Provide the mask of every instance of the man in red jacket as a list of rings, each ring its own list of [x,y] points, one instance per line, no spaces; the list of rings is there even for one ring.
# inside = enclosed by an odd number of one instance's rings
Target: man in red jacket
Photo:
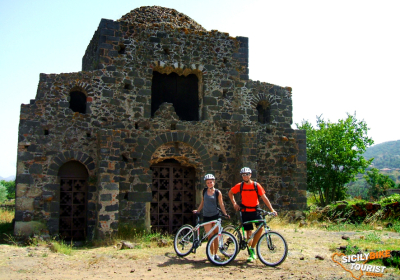
[[[251,180],[251,175],[252,171],[249,167],[243,167],[240,172],[244,182],[239,183],[232,187],[228,194],[231,201],[235,210],[238,211],[242,208],[242,222],[262,219],[260,213],[257,213],[256,209],[259,204],[259,195],[270,210],[272,212],[276,215],[278,214],[273,208],[269,200],[265,195],[265,191],[261,185]],[[251,246],[250,251],[250,255],[247,261],[250,262],[256,260],[255,247],[264,230],[257,231],[257,233],[249,244]],[[253,228],[253,223],[244,225],[245,232],[246,230],[247,240],[251,236]],[[241,205],[238,205],[235,200],[234,194],[241,192]]]

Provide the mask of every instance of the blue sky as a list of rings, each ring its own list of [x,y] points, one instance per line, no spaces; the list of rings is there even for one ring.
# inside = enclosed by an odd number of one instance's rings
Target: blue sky
[[[80,71],[82,58],[89,43],[102,18],[116,20],[137,7],[157,5],[175,9],[189,16],[208,30],[215,29],[237,36],[249,37],[250,78],[282,86],[293,87],[293,111],[294,123],[299,123],[304,119],[315,123],[316,116],[322,114],[324,118],[335,122],[346,117],[346,113],[357,113],[357,118],[365,120],[370,128],[369,136],[373,138],[376,144],[400,139],[400,130],[397,125],[400,96],[398,82],[400,75],[400,40],[399,33],[400,19],[398,15],[400,1],[340,1],[297,1],[239,0],[167,1],[134,1],[114,0],[80,1],[72,0],[66,1],[44,0],[28,1],[24,0],[12,1],[0,0],[0,87],[1,91],[0,124],[2,131],[0,139],[0,177],[7,177],[16,174],[17,141],[20,106],[35,98],[40,73],[67,73]]]

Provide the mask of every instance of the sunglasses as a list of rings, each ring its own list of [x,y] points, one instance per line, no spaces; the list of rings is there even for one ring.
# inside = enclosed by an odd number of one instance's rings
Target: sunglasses
[[[240,175],[244,176],[249,176],[251,174],[247,173],[244,173]]]

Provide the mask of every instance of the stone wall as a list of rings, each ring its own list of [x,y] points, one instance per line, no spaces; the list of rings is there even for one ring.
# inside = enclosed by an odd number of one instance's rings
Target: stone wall
[[[88,205],[88,238],[102,237],[117,231],[119,224],[129,223],[141,227],[150,228],[149,207],[151,199],[152,172],[149,166],[167,159],[175,159],[183,165],[195,168],[196,174],[197,204],[204,184],[201,178],[207,173],[213,173],[217,178],[217,187],[222,191],[226,205],[232,210],[227,194],[230,187],[241,180],[238,173],[241,167],[248,166],[254,170],[253,177],[264,186],[273,205],[278,209],[303,209],[306,205],[306,144],[305,131],[292,130],[292,89],[248,79],[248,38],[242,37],[233,38],[228,34],[213,30],[208,32],[192,20],[173,10],[157,7],[142,7],[124,16],[118,21],[102,19],[84,55],[81,72],[61,74],[41,74],[36,98],[26,105],[22,104],[19,129],[16,216],[16,233],[31,220],[44,225],[41,230],[57,234],[59,205],[57,172],[61,165],[70,160],[78,161],[86,167],[89,174]],[[163,104],[151,118],[152,76],[154,71],[164,74],[176,73],[185,76],[193,73],[198,77],[200,121],[185,121],[179,119],[172,104]],[[72,91],[78,91],[86,95],[86,114],[75,112],[70,109]],[[271,116],[268,123],[259,123],[257,106],[261,101],[268,105]],[[142,11],[151,18],[161,18],[160,10],[168,14],[164,21],[142,22]]]

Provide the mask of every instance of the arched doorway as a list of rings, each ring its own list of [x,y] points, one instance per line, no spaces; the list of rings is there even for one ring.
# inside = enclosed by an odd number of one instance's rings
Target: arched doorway
[[[192,211],[195,206],[195,172],[194,168],[186,167],[182,166],[177,160],[170,159],[151,166],[151,170],[153,171],[151,212],[151,225],[153,230],[171,233],[175,233],[181,225],[189,223],[191,224],[193,220],[193,216]]]
[[[60,190],[59,233],[61,238],[68,241],[72,240],[75,241],[81,241],[86,239],[87,211],[87,185],[88,173],[86,167],[78,161],[69,161],[61,166],[58,173],[60,180]]]

